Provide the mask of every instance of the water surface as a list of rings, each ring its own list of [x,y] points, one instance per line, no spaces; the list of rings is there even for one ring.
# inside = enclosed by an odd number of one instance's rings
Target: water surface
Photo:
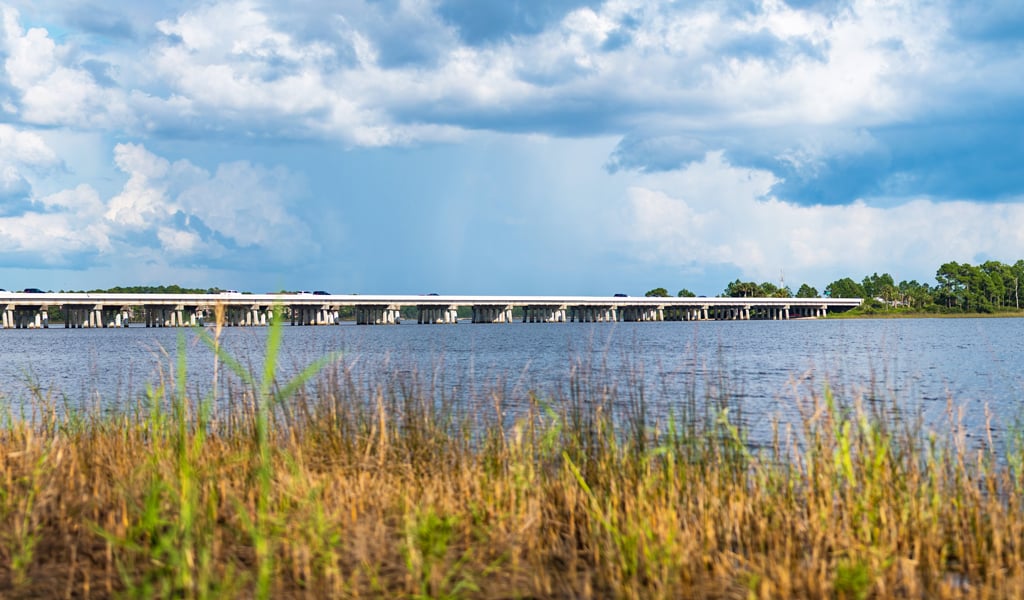
[[[990,427],[999,435],[1016,422],[1024,394],[1024,319],[900,319],[617,323],[404,325],[382,326],[284,327],[281,375],[287,376],[327,353],[341,352],[340,360],[329,368],[355,373],[364,378],[411,374],[469,407],[489,406],[495,390],[501,391],[512,411],[531,389],[555,399],[566,396],[570,378],[582,372],[624,398],[642,389],[654,418],[672,413],[687,399],[702,398],[722,383],[741,401],[747,422],[763,430],[772,418],[796,419],[800,398],[822,393],[826,384],[847,394],[886,400],[937,427],[947,419],[950,404],[962,412],[962,423],[980,436]],[[190,382],[197,393],[207,393],[212,379],[213,355],[194,330],[132,328],[122,329],[0,330],[0,401],[16,413],[36,391],[69,406],[101,406],[134,401],[169,373],[181,336]],[[262,328],[225,328],[222,343],[231,354],[259,373],[267,330]]]

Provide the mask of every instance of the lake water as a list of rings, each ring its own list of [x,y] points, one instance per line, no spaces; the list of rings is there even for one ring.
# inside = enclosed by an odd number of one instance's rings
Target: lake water
[[[849,397],[858,394],[892,400],[900,408],[941,429],[950,403],[963,412],[962,423],[977,436],[989,425],[997,438],[1018,421],[1024,392],[1024,319],[898,319],[556,324],[488,324],[368,326],[284,327],[282,375],[293,373],[325,354],[341,351],[341,358],[330,369],[346,369],[366,379],[413,373],[433,387],[469,407],[488,407],[493,390],[501,390],[512,412],[531,389],[556,400],[566,396],[572,374],[586,373],[589,382],[616,389],[622,399],[642,388],[654,418],[674,413],[686,398],[703,398],[721,382],[742,402],[745,418],[756,435],[764,435],[770,419],[795,420],[799,398],[822,392],[826,383]],[[45,330],[0,330],[0,404],[17,414],[35,388],[71,406],[92,406],[133,401],[170,369],[180,334],[184,339],[190,386],[204,394],[212,378],[212,354],[192,330],[143,328],[69,330],[58,327]],[[225,328],[223,346],[258,374],[267,330],[262,328]]]

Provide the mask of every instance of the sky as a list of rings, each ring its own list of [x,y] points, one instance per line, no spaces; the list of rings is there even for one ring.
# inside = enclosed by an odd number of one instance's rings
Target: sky
[[[0,0],[0,288],[70,290],[169,284],[254,291],[321,289],[334,293],[578,295],[642,294],[655,286],[717,296],[732,279],[823,288],[835,279],[887,272],[896,279],[934,283],[935,270],[944,262],[1013,262],[1024,257],[1024,7],[1020,0],[695,0],[348,0],[240,1]]]

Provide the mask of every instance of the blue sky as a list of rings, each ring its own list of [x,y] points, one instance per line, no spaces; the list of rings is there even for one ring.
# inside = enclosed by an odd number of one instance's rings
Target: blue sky
[[[0,0],[0,288],[73,289],[167,283],[248,290],[323,289],[338,293],[637,294],[658,286],[714,296],[734,278],[823,287],[837,278],[880,272],[930,282],[943,262],[1024,259],[1024,8],[1019,1],[756,0],[676,2],[640,0],[301,0],[293,2]]]

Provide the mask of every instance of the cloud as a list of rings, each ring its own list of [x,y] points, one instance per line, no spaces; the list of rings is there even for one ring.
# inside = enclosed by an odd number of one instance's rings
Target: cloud
[[[15,110],[23,122],[41,125],[72,125],[82,127],[109,127],[115,124],[122,125],[130,122],[131,114],[120,90],[105,88],[97,84],[88,71],[73,65],[74,54],[69,47],[58,45],[43,28],[31,28],[26,31],[20,25],[18,11],[4,7],[2,49],[5,56],[4,67],[9,82],[18,96]]]
[[[473,0],[443,0],[438,6],[438,14],[457,28],[461,39],[470,45],[477,45],[504,41],[514,36],[530,35],[539,33],[560,20],[570,11],[583,7],[596,8],[601,3],[593,0],[511,0],[504,2],[479,3]]]
[[[40,136],[32,132],[20,131],[9,125],[0,124],[0,215],[11,216],[22,214],[32,209],[32,184],[30,179],[37,175],[45,175],[61,168],[63,164]]]
[[[367,71],[376,72],[377,52],[359,32],[351,30],[340,15],[325,17],[336,21],[345,35],[332,44],[318,39],[300,39],[279,27],[251,1],[207,5],[155,25],[166,38],[154,52],[154,66],[172,93],[155,113],[188,128],[187,116],[199,114],[198,123],[207,130],[231,127],[260,135],[339,138],[349,144],[372,146],[400,143],[414,135],[407,128],[393,123],[366,94]],[[353,54],[358,64],[353,70],[339,71],[339,54]],[[144,100],[152,107],[153,99]]]
[[[88,184],[36,198],[27,180],[20,179],[28,200],[0,214],[0,260],[7,264],[23,263],[78,268],[120,261],[143,261],[158,265],[199,265],[215,260],[222,266],[246,269],[285,264],[318,255],[318,247],[312,242],[308,225],[289,210],[302,188],[302,181],[283,168],[267,168],[245,162],[221,163],[213,174],[186,160],[170,161],[137,144],[118,144],[114,149],[113,163],[127,177],[120,191],[106,201]],[[37,136],[0,127],[0,162],[8,155],[19,155],[28,164],[49,166],[60,162]],[[0,171],[0,185],[10,170],[12,166]]]
[[[890,207],[873,207],[859,201],[845,206],[805,206],[781,200],[770,193],[777,181],[769,171],[744,168],[730,164],[719,151],[676,172],[642,175],[629,193],[626,222],[633,255],[646,262],[680,265],[732,265],[750,279],[775,281],[782,270],[788,279],[825,285],[842,273],[856,278],[867,272],[888,270],[897,278],[930,280],[939,263],[950,260],[975,262],[987,256],[1011,262],[1024,255],[1024,202],[982,204],[963,201],[936,202],[922,197]]]
[[[1004,201],[1021,193],[1020,169],[1005,168],[1022,160],[1024,61],[1017,24],[1024,16],[1018,2],[894,2],[815,0],[666,3],[653,0],[518,0],[483,4],[466,0],[306,1],[286,6],[254,0],[229,0],[114,11],[75,1],[61,13],[58,3],[45,2],[43,12],[74,31],[55,37],[44,27],[22,27],[19,12],[5,9],[3,45],[7,111],[23,123],[101,131],[137,139],[145,135],[179,138],[333,140],[352,148],[458,141],[477,130],[576,137],[619,135],[622,141],[608,160],[609,169],[650,172],[677,169],[714,151],[723,151],[733,165],[768,170],[776,177],[774,195],[803,205],[873,203],[896,196]]]
[[[164,250],[176,255],[191,255],[195,253],[204,246],[201,236],[195,232],[176,229],[162,226],[158,228],[157,235]]]
[[[129,177],[121,192],[110,201],[104,218],[125,228],[139,230],[155,230],[163,247],[179,255],[191,249],[214,253],[224,260],[238,260],[227,255],[226,249],[274,250],[265,260],[272,263],[292,259],[303,253],[316,253],[316,248],[309,239],[307,226],[289,213],[286,207],[302,184],[283,168],[267,169],[244,162],[223,163],[211,174],[186,160],[171,162],[136,144],[120,144],[115,147],[115,164]]]
[[[308,227],[289,212],[286,202],[294,198],[297,190],[302,189],[302,183],[283,168],[265,169],[243,161],[219,165],[216,172],[183,190],[177,197],[177,205],[186,214],[198,218],[210,228],[239,246],[272,249],[278,255],[277,260],[299,258],[304,252],[316,253],[316,245],[310,240]]]
[[[80,261],[87,261],[96,255],[112,250],[111,229],[101,218],[102,205],[95,191],[88,186],[83,185],[71,190],[67,190],[39,199],[38,203],[44,210],[32,210],[16,216],[0,217],[0,257],[6,257],[5,263],[16,266],[33,264],[48,266],[65,265]]]
[[[132,21],[120,10],[116,11],[110,10],[106,5],[84,4],[71,5],[68,9],[67,15],[69,23],[86,32],[107,37],[133,39],[138,36]]]
[[[120,194],[111,199],[105,218],[124,227],[138,229],[145,229],[173,214],[173,206],[167,201],[165,186],[161,181],[170,167],[169,162],[148,152],[142,146],[131,144],[118,144],[115,149],[115,163],[120,170],[129,175],[128,180]]]

